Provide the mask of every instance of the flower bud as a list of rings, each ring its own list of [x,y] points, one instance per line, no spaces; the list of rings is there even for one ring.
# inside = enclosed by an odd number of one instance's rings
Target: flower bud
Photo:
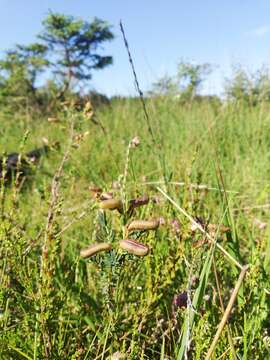
[[[106,251],[110,251],[112,249],[112,245],[109,243],[97,243],[92,245],[91,245],[87,248],[84,249],[80,251],[80,254],[82,258],[87,258],[92,256],[100,252]]]
[[[139,256],[143,256],[147,255],[149,251],[149,247],[134,240],[130,239],[124,239],[126,240],[121,240],[119,244],[120,248],[121,248],[132,254]]]

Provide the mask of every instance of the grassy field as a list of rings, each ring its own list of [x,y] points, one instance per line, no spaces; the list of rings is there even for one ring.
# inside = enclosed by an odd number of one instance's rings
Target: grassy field
[[[163,99],[147,102],[152,135],[148,128],[141,105],[136,99],[114,101],[111,105],[97,110],[96,118],[104,129],[86,116],[85,112],[63,107],[57,122],[50,122],[46,119],[4,114],[0,115],[0,152],[27,151],[42,145],[42,137],[47,137],[50,143],[60,141],[60,149],[53,149],[42,161],[32,177],[22,188],[1,186],[0,259],[0,359],[205,359],[270,359],[270,279],[269,197],[270,183],[270,105],[265,103],[252,108],[244,104],[220,105],[205,102],[182,105],[175,101]],[[122,200],[123,211],[100,209],[101,203],[89,189],[95,185],[102,188],[103,192],[113,192],[113,198]],[[143,257],[129,254],[119,247],[119,241],[129,237],[149,246],[149,254]],[[112,250],[85,259],[80,256],[80,250],[99,242],[112,243]],[[134,220],[145,220],[159,219],[159,226],[156,230],[128,232],[127,227]],[[127,212],[129,201],[145,195],[149,197],[148,204]],[[212,354],[208,351],[217,333],[215,348]],[[140,143],[135,144],[134,137],[139,137]],[[222,319],[227,322],[222,329]]]

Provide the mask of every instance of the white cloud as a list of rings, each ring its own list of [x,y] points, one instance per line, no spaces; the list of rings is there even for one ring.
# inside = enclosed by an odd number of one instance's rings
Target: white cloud
[[[270,25],[265,25],[252,29],[254,30],[249,31],[249,34],[256,37],[262,37],[270,33]]]

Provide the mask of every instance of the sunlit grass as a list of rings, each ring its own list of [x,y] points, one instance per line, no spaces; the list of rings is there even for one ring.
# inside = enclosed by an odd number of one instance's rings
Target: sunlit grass
[[[49,142],[60,141],[61,148],[50,152],[41,162],[30,182],[18,193],[14,187],[1,188],[0,252],[0,359],[108,359],[114,355],[114,360],[124,356],[128,359],[179,359],[184,355],[191,359],[203,359],[211,344],[240,272],[238,265],[250,264],[225,328],[218,340],[214,358],[267,359],[269,355],[270,244],[269,239],[270,111],[268,103],[251,108],[243,104],[217,105],[206,102],[183,105],[169,99],[149,100],[147,105],[157,144],[153,144],[147,129],[140,104],[135,99],[115,101],[109,106],[98,110],[96,116],[105,129],[73,109],[64,109],[58,116],[59,122],[49,122],[45,119],[33,119],[16,114],[12,116],[1,115],[0,152],[28,151],[42,144],[42,137],[47,137]],[[150,201],[130,212],[104,209],[90,189],[94,184],[121,201],[126,210],[130,200],[147,195]],[[143,257],[128,254],[118,244],[128,236],[150,248],[149,254]],[[80,251],[97,242],[110,243],[113,250],[99,253],[89,259],[80,258]],[[128,232],[130,221],[159,219],[159,226],[153,230]],[[186,292],[188,301],[184,306],[174,306],[175,296]],[[209,236],[194,228],[189,217],[196,220]],[[67,157],[59,178],[55,177],[64,155]],[[141,141],[137,147],[128,147],[136,135]],[[29,131],[27,139],[22,145],[25,134]]]

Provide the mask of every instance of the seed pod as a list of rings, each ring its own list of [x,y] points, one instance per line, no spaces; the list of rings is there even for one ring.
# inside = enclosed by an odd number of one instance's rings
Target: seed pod
[[[91,245],[87,248],[84,249],[80,251],[80,254],[82,258],[87,258],[92,256],[100,252],[106,251],[110,251],[112,249],[112,245],[109,243],[97,243],[92,245]]]
[[[155,230],[157,229],[159,225],[159,221],[154,219],[155,220],[135,220],[130,223],[127,228],[130,233],[130,231],[139,230]]]
[[[103,200],[101,201],[111,199],[113,198],[113,193],[111,192],[104,192],[100,194],[100,200]]]
[[[143,196],[135,199],[130,200],[129,203],[129,211],[133,210],[134,208],[148,204],[149,200],[149,197],[146,195]]]
[[[121,212],[123,208],[122,201],[118,199],[112,199],[114,198],[110,199],[109,199],[101,201],[99,205],[101,209],[105,209],[114,210],[116,209],[120,211]]]
[[[132,254],[139,256],[143,256],[147,255],[149,251],[149,247],[134,240],[130,239],[124,239],[126,240],[121,240],[119,243],[120,248],[121,248]]]

